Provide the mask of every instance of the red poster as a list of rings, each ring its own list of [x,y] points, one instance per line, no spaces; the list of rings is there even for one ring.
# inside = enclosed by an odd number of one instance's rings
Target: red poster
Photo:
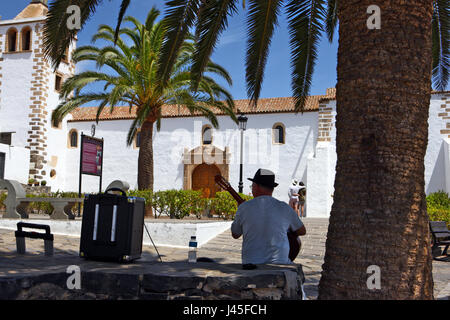
[[[103,141],[86,136],[82,136],[82,169],[81,167],[82,174],[87,174],[92,175],[101,176],[102,172],[103,143]]]

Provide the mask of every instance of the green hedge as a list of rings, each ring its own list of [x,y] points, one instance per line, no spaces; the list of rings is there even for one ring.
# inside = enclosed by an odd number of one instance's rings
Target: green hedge
[[[237,208],[237,203],[228,192],[218,192],[215,198],[207,199],[202,198],[202,191],[184,190],[170,190],[153,192],[145,190],[143,191],[132,190],[127,193],[128,196],[134,196],[144,198],[146,202],[147,207],[151,206],[155,213],[155,219],[164,215],[174,219],[182,219],[189,216],[194,216],[199,219],[204,216],[213,217],[217,217],[226,220],[234,219]],[[249,200],[251,197],[241,194],[244,199]]]
[[[27,213],[30,214],[32,213],[37,214],[43,214],[50,215],[51,214],[53,210],[53,206],[48,202],[32,202],[28,205],[27,209]],[[53,196],[51,195],[44,194],[36,195],[28,194],[26,197],[29,198],[48,198]]]
[[[448,227],[450,227],[450,199],[448,194],[442,191],[430,194],[426,199],[427,201],[427,210],[429,217],[431,221],[446,221]]]
[[[219,217],[225,220],[234,220],[235,215],[238,207],[235,199],[226,191],[216,192],[216,197],[212,199],[209,199],[210,201],[211,210]],[[244,194],[239,194],[243,199],[247,201],[253,198],[249,196]]]

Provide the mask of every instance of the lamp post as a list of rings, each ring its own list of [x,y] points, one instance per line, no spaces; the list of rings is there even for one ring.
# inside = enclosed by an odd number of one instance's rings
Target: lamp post
[[[239,188],[239,192],[243,194],[243,142],[244,144],[243,138],[244,132],[246,129],[248,118],[242,114],[238,117],[239,127],[240,131],[241,129],[241,137],[240,164],[240,171]]]

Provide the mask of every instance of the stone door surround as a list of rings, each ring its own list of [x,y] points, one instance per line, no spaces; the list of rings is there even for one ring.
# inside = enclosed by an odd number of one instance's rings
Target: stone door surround
[[[193,186],[193,175],[195,168],[202,164],[215,165],[219,169],[220,173],[225,179],[229,180],[229,173],[230,155],[229,147],[226,147],[224,151],[213,145],[204,145],[198,147],[191,150],[185,147],[183,156],[184,172],[183,186],[184,190],[191,190]]]

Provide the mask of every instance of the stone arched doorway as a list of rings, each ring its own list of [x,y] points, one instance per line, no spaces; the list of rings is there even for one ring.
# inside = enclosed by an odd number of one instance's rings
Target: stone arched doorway
[[[220,188],[215,182],[214,177],[221,174],[220,170],[216,165],[212,164],[211,165],[207,164],[202,164],[197,166],[194,170],[192,174],[192,190],[203,190],[203,198],[210,198],[215,197],[216,192],[220,192]]]
[[[184,151],[183,159],[184,167],[183,188],[186,190],[198,190],[206,187],[210,190],[209,192],[210,196],[214,196],[217,191],[220,191],[220,187],[215,184],[214,179],[215,175],[219,174],[228,180],[229,178],[229,172],[230,154],[228,146],[224,151],[212,145],[200,146],[190,151],[186,148]],[[195,177],[195,185],[194,182],[194,175]]]

